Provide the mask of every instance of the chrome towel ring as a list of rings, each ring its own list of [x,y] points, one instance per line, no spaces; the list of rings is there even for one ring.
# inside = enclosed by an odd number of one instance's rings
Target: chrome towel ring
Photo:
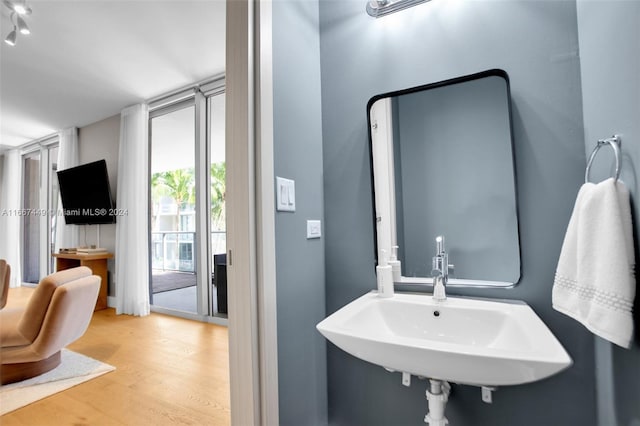
[[[589,174],[592,163],[598,151],[602,146],[606,145],[610,145],[614,152],[616,165],[615,170],[615,181],[619,180],[620,173],[621,159],[621,138],[619,135],[615,135],[610,138],[602,139],[598,140],[597,143],[588,160],[585,173],[585,183],[589,182]]]

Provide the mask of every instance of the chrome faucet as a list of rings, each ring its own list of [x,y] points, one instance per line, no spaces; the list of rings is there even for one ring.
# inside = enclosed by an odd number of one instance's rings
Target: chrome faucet
[[[432,259],[432,273],[434,289],[433,290],[433,298],[437,301],[442,301],[446,300],[446,286],[448,281],[449,269],[453,269],[453,265],[448,264],[448,255],[445,249],[445,241],[444,236],[438,236],[436,239],[436,254]]]

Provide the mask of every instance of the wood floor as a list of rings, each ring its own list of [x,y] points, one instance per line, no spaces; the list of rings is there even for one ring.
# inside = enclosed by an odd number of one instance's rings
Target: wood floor
[[[140,318],[124,315],[116,316],[113,308],[95,312],[89,328],[83,337],[67,348],[115,366],[116,370],[67,390],[0,417],[1,426],[24,425],[32,426],[65,425],[76,426],[95,425],[228,425],[230,421],[228,351],[228,335],[226,327],[155,314]],[[8,301],[16,303],[29,296],[31,289],[11,289]]]

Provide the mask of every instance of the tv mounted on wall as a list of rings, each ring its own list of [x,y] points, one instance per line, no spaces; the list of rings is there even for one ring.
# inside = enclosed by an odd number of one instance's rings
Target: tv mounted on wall
[[[110,224],[115,223],[114,205],[112,200],[106,163],[105,159],[89,163],[57,172],[60,193],[63,207],[63,211],[66,224]]]

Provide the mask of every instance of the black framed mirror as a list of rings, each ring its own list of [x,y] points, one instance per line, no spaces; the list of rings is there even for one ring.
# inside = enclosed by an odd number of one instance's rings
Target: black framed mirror
[[[439,234],[445,236],[450,262],[455,265],[449,279],[449,285],[488,286],[513,286],[520,278],[520,255],[509,79],[506,71],[495,69],[466,76],[375,96],[367,103],[372,176],[377,260],[384,250],[390,254],[397,245],[398,259],[401,263],[401,278],[395,281],[407,284],[431,284],[431,259],[436,250],[435,239]]]

